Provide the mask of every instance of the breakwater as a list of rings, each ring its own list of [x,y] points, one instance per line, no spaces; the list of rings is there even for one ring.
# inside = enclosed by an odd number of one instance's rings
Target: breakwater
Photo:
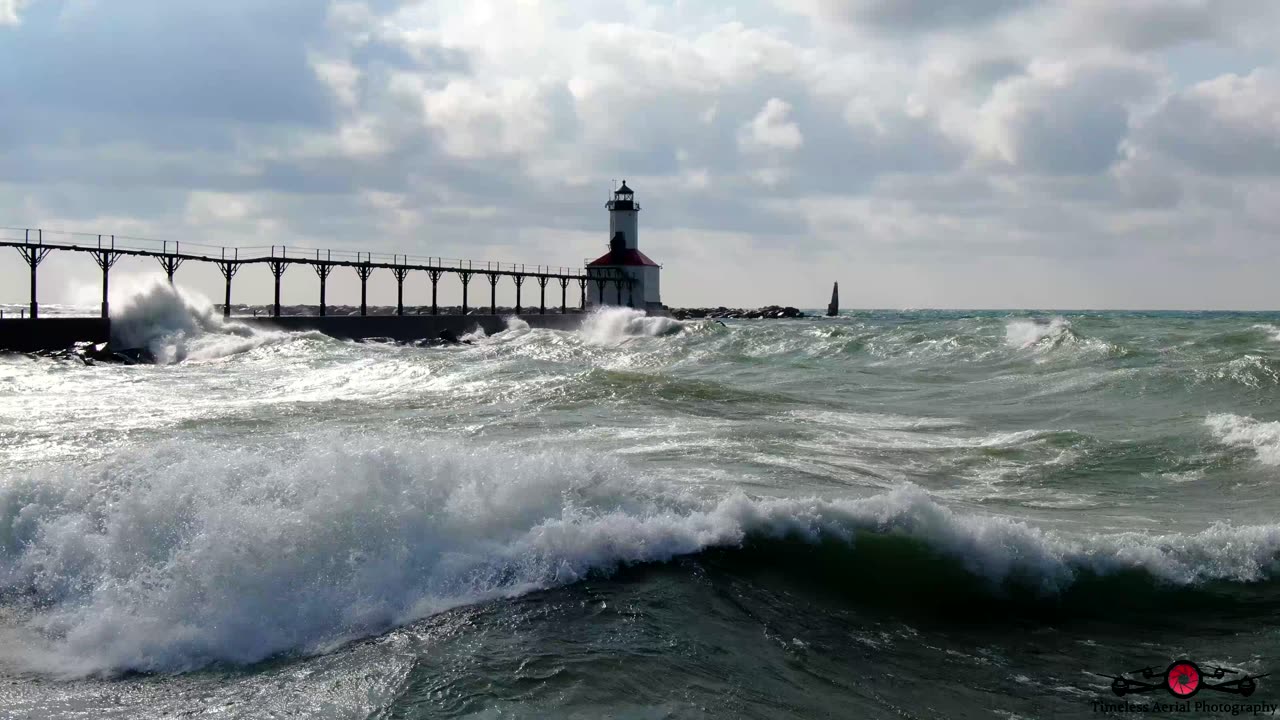
[[[673,318],[681,320],[710,318],[715,319],[767,319],[802,318],[807,316],[804,312],[794,307],[772,305],[754,309],[717,307],[713,308],[670,308],[670,313]]]
[[[29,319],[5,318],[0,320],[0,351],[25,352],[51,351],[65,349],[78,342],[99,343],[107,342],[110,337],[110,320],[103,318],[57,317],[53,318]]]
[[[326,316],[237,317],[233,320],[256,329],[276,329],[290,331],[316,331],[338,339],[351,340],[383,339],[400,342],[441,339],[472,332],[478,328],[489,334],[506,329],[511,318],[518,318],[531,327],[564,330],[578,329],[586,315],[579,313],[561,314],[484,315]],[[23,352],[60,351],[79,343],[102,343],[111,341],[111,320],[103,318],[0,319],[0,351]],[[135,348],[112,346],[111,351],[131,350]]]
[[[252,327],[296,331],[316,331],[335,338],[354,340],[384,339],[402,342],[439,339],[442,334],[462,335],[479,328],[489,335],[507,329],[510,318],[517,318],[532,327],[561,330],[573,330],[580,326],[585,315],[578,313],[563,314],[479,315],[408,315],[404,316],[384,315],[354,316],[293,316],[242,318],[236,320]]]

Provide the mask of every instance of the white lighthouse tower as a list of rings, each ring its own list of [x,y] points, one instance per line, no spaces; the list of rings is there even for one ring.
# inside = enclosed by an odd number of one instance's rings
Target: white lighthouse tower
[[[659,274],[661,267],[638,249],[638,213],[641,208],[635,201],[633,189],[628,188],[625,179],[606,206],[610,213],[609,252],[586,265],[587,274],[591,279],[588,283],[588,303],[593,306],[611,305],[632,307],[656,314],[666,313],[660,298]]]

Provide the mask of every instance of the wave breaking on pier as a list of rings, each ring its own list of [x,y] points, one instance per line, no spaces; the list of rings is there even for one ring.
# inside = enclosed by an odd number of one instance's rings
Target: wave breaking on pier
[[[160,365],[185,361],[213,360],[245,352],[264,345],[283,342],[302,337],[322,340],[327,337],[315,332],[294,333],[265,330],[224,318],[210,301],[194,291],[171,285],[160,277],[123,278],[118,297],[112,297],[111,344],[122,349],[140,349],[148,351]]]

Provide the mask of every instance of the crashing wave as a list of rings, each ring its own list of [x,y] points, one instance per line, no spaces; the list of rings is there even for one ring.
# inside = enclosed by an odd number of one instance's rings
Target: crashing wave
[[[1251,329],[1260,330],[1266,333],[1272,341],[1280,342],[1280,328],[1272,324],[1254,324]]]
[[[1204,422],[1217,439],[1228,446],[1252,449],[1260,463],[1270,465],[1280,465],[1280,422],[1263,422],[1247,417],[1226,413],[1209,415]]]
[[[598,345],[617,345],[638,337],[656,337],[676,334],[684,331],[688,327],[685,322],[666,317],[650,316],[642,311],[630,308],[604,307],[594,311],[587,316],[578,332],[588,343]]]
[[[1217,525],[1197,534],[1063,536],[1010,519],[961,514],[912,486],[859,500],[755,499],[738,492],[705,498],[639,479],[615,462],[583,453],[514,454],[487,447],[328,437],[273,455],[189,441],[120,454],[97,467],[48,470],[0,483],[0,595],[5,602],[0,661],[30,670],[71,674],[190,670],[215,662],[252,663],[283,653],[322,652],[342,642],[380,632],[454,607],[571,583],[627,565],[780,541],[860,547],[875,537],[907,540],[996,591],[1011,584],[1048,599],[1069,590],[1080,577],[1137,572],[1174,587],[1221,581],[1244,583],[1273,578],[1280,555],[1280,526],[1238,527]]]
[[[1068,348],[1093,353],[1106,354],[1121,352],[1121,348],[1105,341],[1084,336],[1075,331],[1070,321],[1061,317],[1055,317],[1048,321],[1021,318],[1006,321],[1006,345],[1017,350],[1029,350],[1039,354],[1045,354]]]
[[[314,339],[325,337],[317,333],[290,333],[252,328],[244,324],[225,319],[208,300],[190,291],[173,286],[160,277],[125,278],[112,301],[111,345],[119,349],[147,349],[162,365],[188,360],[209,360],[239,354],[258,347],[304,337]]]

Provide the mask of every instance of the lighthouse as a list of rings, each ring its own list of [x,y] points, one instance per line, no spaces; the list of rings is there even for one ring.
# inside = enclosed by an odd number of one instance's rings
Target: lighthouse
[[[608,253],[587,264],[589,304],[596,307],[607,305],[630,307],[657,314],[665,314],[665,309],[661,303],[659,279],[660,266],[638,249],[638,214],[641,208],[635,200],[634,192],[625,181],[614,191],[612,199],[606,204],[610,220]]]

